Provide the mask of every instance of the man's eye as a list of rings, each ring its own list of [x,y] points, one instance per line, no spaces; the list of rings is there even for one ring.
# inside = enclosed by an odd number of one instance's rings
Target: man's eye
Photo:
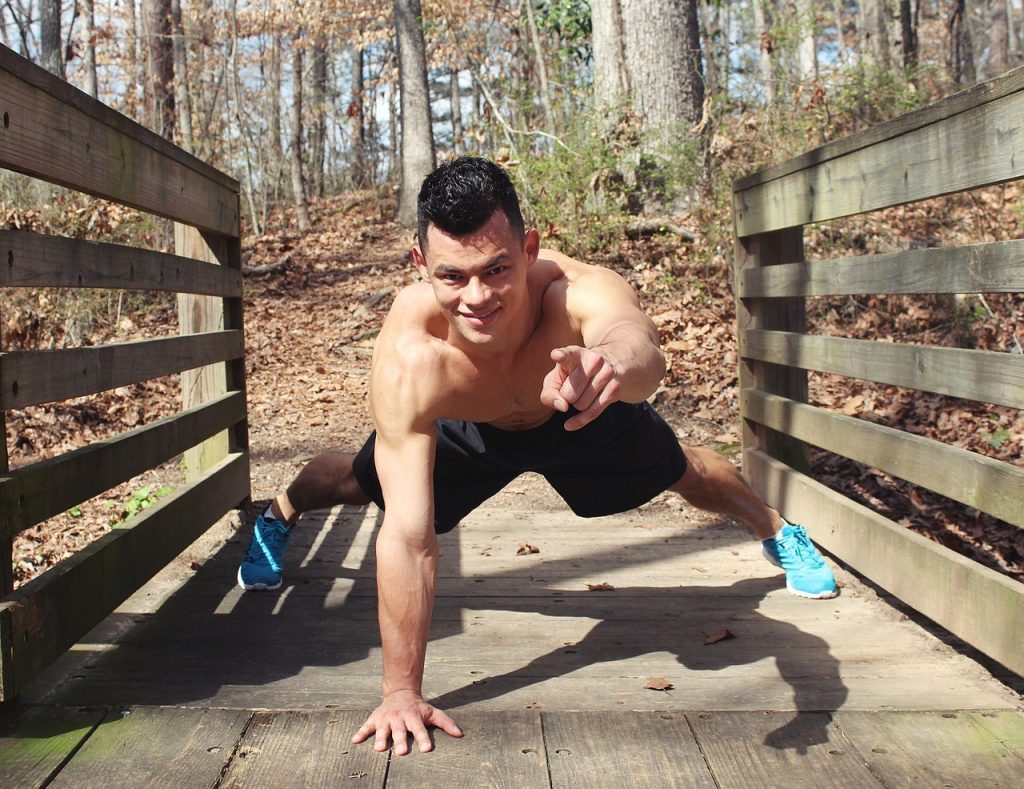
[[[489,271],[489,274],[494,275],[501,274],[506,270],[507,266],[496,266]]]

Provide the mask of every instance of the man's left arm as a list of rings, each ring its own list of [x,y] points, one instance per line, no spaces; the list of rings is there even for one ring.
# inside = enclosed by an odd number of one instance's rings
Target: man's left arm
[[[620,276],[606,269],[594,268],[569,287],[566,300],[569,317],[578,323],[584,344],[555,348],[550,354],[555,366],[545,378],[540,400],[547,405],[565,413],[571,405],[579,412],[565,422],[566,429],[576,430],[595,419],[614,401],[641,402],[655,391],[665,373],[665,359],[660,349],[657,330],[653,322],[640,308],[635,292]]]

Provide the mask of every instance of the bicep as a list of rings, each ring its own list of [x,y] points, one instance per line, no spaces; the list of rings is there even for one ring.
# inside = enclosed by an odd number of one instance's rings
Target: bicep
[[[626,327],[647,336],[656,346],[659,340],[655,324],[641,309],[637,295],[631,286],[617,274],[607,269],[599,269],[589,273],[576,283],[569,300],[569,311],[576,317],[586,347],[594,347],[607,341],[611,333],[620,327]]]
[[[433,465],[436,440],[431,423],[429,433],[425,431],[409,431],[379,430],[375,448],[375,463],[383,494],[386,515],[385,522],[389,529],[396,530],[411,538],[422,537],[424,532],[433,533]]]

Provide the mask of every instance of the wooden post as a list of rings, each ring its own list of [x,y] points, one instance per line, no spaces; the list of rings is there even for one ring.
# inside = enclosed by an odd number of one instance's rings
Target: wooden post
[[[741,398],[744,389],[753,388],[804,403],[808,400],[808,373],[802,369],[744,359],[745,333],[750,330],[774,330],[803,333],[806,329],[806,306],[804,297],[742,299],[737,297],[737,330],[739,345],[739,386]],[[804,261],[802,226],[780,230],[737,239],[734,276],[738,287],[743,269]],[[809,450],[805,443],[748,420],[741,406],[743,455],[752,449],[759,449],[804,473],[810,472]]]
[[[13,697],[13,637],[9,612],[5,604],[0,603],[0,710],[10,708]],[[5,597],[14,589],[13,544],[13,531],[10,527],[10,519],[0,519],[0,597]],[[6,433],[5,411],[0,407],[0,478],[9,470],[9,460]],[[0,366],[4,365],[4,356],[2,342],[2,333],[0,333]],[[2,332],[2,321],[0,321],[0,332]]]
[[[242,297],[223,298],[188,294],[178,294],[179,329],[181,334],[230,329],[242,330]],[[245,358],[182,372],[183,409],[189,409],[230,391],[245,391]],[[175,249],[177,254],[219,265],[241,268],[240,238],[204,232],[188,225],[175,223]],[[246,451],[248,447],[247,421],[242,421],[185,453],[186,479],[191,482],[197,479],[232,452]]]

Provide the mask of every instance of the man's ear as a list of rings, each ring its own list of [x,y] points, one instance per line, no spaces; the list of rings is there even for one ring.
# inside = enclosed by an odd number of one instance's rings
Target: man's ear
[[[429,279],[427,264],[418,244],[415,244],[411,249],[411,254],[414,264],[420,272],[424,279]]]
[[[534,228],[526,232],[523,244],[524,251],[527,256],[530,265],[532,266],[539,254],[540,244],[540,236],[539,232]]]

